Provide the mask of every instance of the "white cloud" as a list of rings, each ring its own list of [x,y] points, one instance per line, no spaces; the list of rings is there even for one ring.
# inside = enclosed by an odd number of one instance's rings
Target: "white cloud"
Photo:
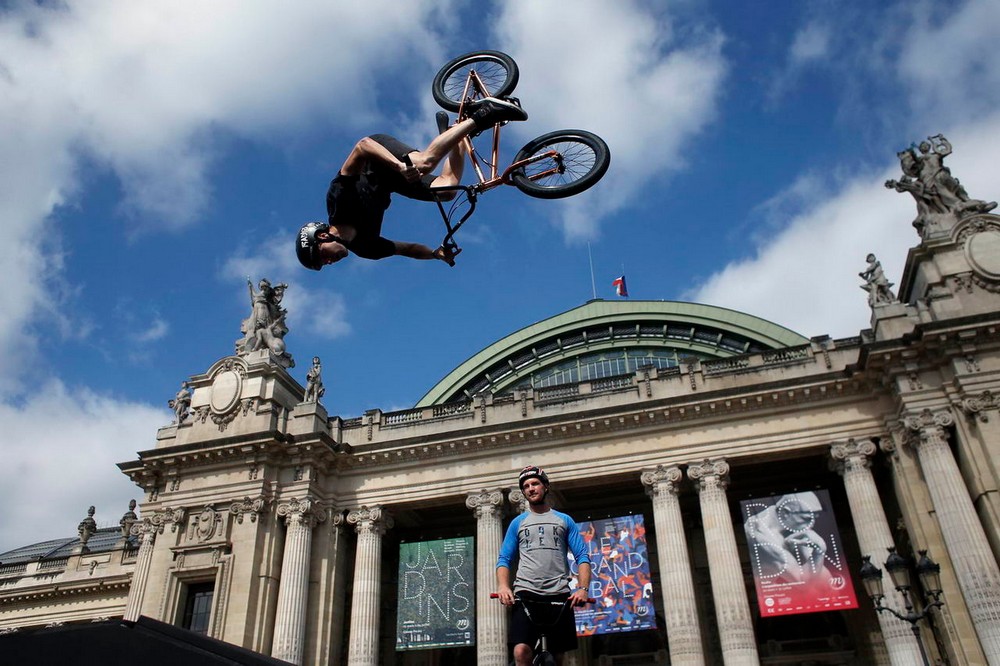
[[[72,1],[59,3],[18,3],[0,14],[0,216],[4,223],[4,242],[0,244],[0,263],[5,269],[5,285],[0,294],[0,347],[19,352],[0,356],[0,396],[16,394],[23,371],[37,359],[31,328],[41,318],[59,320],[65,316],[50,301],[63,290],[58,235],[49,233],[44,222],[60,206],[72,205],[79,191],[83,165],[106,169],[120,180],[123,195],[121,211],[135,218],[134,230],[178,228],[196,221],[211,197],[210,172],[221,148],[213,144],[213,136],[239,135],[254,141],[280,141],[309,124],[334,120],[339,127],[356,127],[375,115],[375,72],[399,70],[399,62],[432,64],[441,60],[429,24],[446,24],[451,2],[303,1],[276,10],[271,2],[226,0],[208,3],[191,0],[133,3]]]
[[[789,51],[789,61],[791,65],[799,65],[823,59],[829,54],[831,36],[829,26],[817,23],[811,23],[796,32]]]
[[[969,120],[990,112],[1000,103],[1000,58],[995,45],[997,31],[1000,26],[1000,4],[992,0],[970,0],[945,9],[940,7],[928,12],[928,6],[918,4],[914,9],[915,21],[905,36],[898,62],[898,74],[910,93],[912,107],[918,114],[942,124]]]
[[[596,236],[601,218],[622,207],[650,182],[684,166],[683,155],[691,138],[713,119],[726,67],[721,54],[722,38],[715,32],[699,30],[696,25],[684,31],[685,39],[676,38],[675,22],[680,18],[651,12],[645,4],[629,0],[613,3],[585,0],[575,3],[571,13],[559,2],[503,2],[498,22],[501,45],[517,60],[521,74],[515,95],[520,97],[531,118],[515,128],[524,138],[563,128],[587,129],[601,136],[611,146],[612,166],[602,182],[591,191],[545,208],[557,211],[567,238],[588,238]]]
[[[5,462],[0,468],[0,504],[3,508],[4,520],[0,522],[0,552],[43,540],[76,536],[76,525],[85,517],[88,506],[96,505],[98,525],[116,524],[132,498],[142,501],[142,492],[115,467],[116,463],[134,459],[137,451],[154,448],[156,429],[171,422],[168,411],[95,394],[85,388],[65,386],[56,379],[34,388],[26,403],[15,405],[0,403],[0,420],[3,424],[2,446]],[[58,420],[58,429],[49,425]]]
[[[221,270],[222,278],[238,280],[242,286],[249,275],[255,286],[259,278],[268,278],[274,285],[281,281],[289,285],[281,305],[288,310],[288,321],[289,335],[303,332],[327,340],[345,336],[351,332],[351,326],[348,319],[346,302],[343,295],[330,289],[307,287],[305,282],[295,277],[286,279],[286,276],[302,276],[306,274],[295,257],[293,243],[287,231],[283,231],[261,242],[255,244],[252,253],[246,247],[226,261]],[[240,300],[249,306],[247,288],[243,285],[240,289]]]
[[[912,198],[884,188],[884,180],[900,177],[900,168],[895,162],[880,173],[858,175],[825,198],[817,198],[814,205],[791,218],[786,227],[749,258],[730,264],[686,295],[690,300],[723,306],[761,316],[807,336],[830,334],[836,337],[856,335],[858,331],[869,326],[870,312],[858,273],[864,269],[866,253],[875,252],[891,281],[898,283],[908,248],[919,243],[919,237],[910,224],[917,212]],[[1000,194],[994,176],[995,155],[1000,148],[1000,113],[977,124],[948,130],[947,134],[956,151],[947,161],[973,198],[996,199]]]

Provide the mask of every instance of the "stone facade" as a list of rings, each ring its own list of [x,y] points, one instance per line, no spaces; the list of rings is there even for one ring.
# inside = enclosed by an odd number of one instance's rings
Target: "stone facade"
[[[223,359],[191,380],[190,417],[160,429],[154,445],[119,467],[146,493],[128,538],[96,556],[85,548],[57,562],[0,563],[0,628],[139,614],[178,623],[186,595],[196,585],[212,584],[209,635],[301,664],[433,664],[434,652],[395,652],[395,560],[401,540],[461,535],[477,538],[477,646],[466,650],[468,663],[505,664],[506,618],[487,597],[504,522],[519,508],[515,471],[530,463],[544,465],[552,478],[558,507],[579,518],[629,512],[646,514],[659,629],[644,635],[584,640],[574,663],[613,665],[626,655],[644,655],[652,663],[701,664],[914,664],[916,644],[908,626],[873,612],[855,575],[861,609],[806,616],[817,637],[758,615],[745,542],[736,508],[741,498],[823,487],[829,489],[849,560],[870,554],[879,563],[890,545],[907,554],[925,547],[941,565],[945,605],[920,626],[930,656],[954,664],[1000,664],[1000,475],[1000,216],[978,214],[926,226],[907,260],[897,299],[872,302],[871,329],[849,339],[814,338],[805,344],[658,369],[549,389],[525,388],[392,413],[375,409],[355,418],[330,417],[265,349]]]

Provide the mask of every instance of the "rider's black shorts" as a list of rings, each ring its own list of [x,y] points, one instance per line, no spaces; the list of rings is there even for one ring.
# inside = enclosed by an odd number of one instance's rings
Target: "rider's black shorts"
[[[425,175],[418,181],[412,183],[408,182],[397,172],[392,170],[386,165],[379,163],[374,163],[368,175],[369,181],[377,181],[380,188],[384,187],[389,191],[398,193],[409,198],[425,201],[434,201],[435,197],[430,188],[436,176],[432,174]],[[375,134],[368,137],[384,147],[394,156],[401,161],[408,154],[418,150],[387,134]]]
[[[512,613],[509,637],[510,646],[522,643],[534,648],[539,636],[538,624],[542,626],[547,637],[548,651],[554,654],[561,654],[577,648],[576,622],[573,609],[564,605],[553,605],[549,603],[531,603],[541,601],[549,602],[553,601],[564,602],[570,594],[548,595],[541,595],[525,591],[519,591],[518,595],[524,603],[516,604]],[[525,606],[527,606],[531,619],[526,615]]]

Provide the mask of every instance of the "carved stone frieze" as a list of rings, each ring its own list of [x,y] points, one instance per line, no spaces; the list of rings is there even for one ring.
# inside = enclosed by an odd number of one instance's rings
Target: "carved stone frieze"
[[[218,536],[221,536],[223,525],[223,516],[211,505],[206,505],[197,513],[192,515],[189,524],[189,530],[188,539],[203,543],[207,542]]]

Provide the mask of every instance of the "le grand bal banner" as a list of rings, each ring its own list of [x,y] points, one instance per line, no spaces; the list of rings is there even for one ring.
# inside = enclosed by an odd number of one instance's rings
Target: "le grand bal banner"
[[[595,603],[575,610],[577,631],[580,636],[651,629],[656,628],[645,528],[643,516],[639,514],[577,523],[588,548],[588,554],[592,563],[592,578],[588,595],[596,599]],[[577,575],[578,569],[570,554],[572,574]]]
[[[765,617],[857,608],[857,603],[828,491],[817,490],[741,501],[741,507],[760,612]]]

